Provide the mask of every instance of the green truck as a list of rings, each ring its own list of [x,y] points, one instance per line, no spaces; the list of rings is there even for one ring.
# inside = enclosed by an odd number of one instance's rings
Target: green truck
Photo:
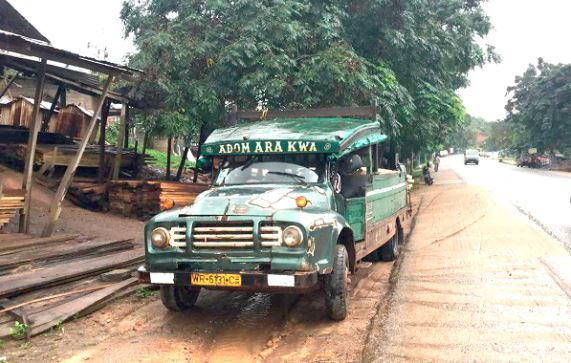
[[[387,138],[382,132],[373,107],[336,108],[273,112],[242,111],[233,113],[234,126],[215,130],[201,146],[201,164],[213,175],[211,187],[197,197],[193,205],[163,212],[150,220],[145,227],[146,256],[144,265],[139,270],[139,280],[159,285],[162,302],[167,308],[178,311],[190,308],[194,305],[202,288],[285,293],[305,293],[322,288],[327,312],[330,319],[343,320],[347,314],[349,274],[356,271],[359,261],[366,257],[390,261],[397,258],[403,238],[403,223],[409,218],[407,204],[406,171],[388,151]]]

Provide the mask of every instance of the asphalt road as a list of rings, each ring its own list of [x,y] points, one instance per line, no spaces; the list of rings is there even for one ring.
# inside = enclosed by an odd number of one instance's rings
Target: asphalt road
[[[500,163],[496,160],[481,158],[478,166],[470,164],[464,165],[462,155],[453,155],[442,159],[441,168],[451,168],[468,184],[478,185],[492,192],[503,202],[516,208],[522,213],[539,225],[554,237],[564,243],[566,248],[571,252],[571,173],[567,173],[525,168],[519,168],[513,165]]]

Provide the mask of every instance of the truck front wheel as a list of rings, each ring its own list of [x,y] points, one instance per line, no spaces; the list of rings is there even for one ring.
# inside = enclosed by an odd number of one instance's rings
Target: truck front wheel
[[[338,321],[346,319],[347,313],[347,290],[349,267],[348,253],[344,245],[336,244],[335,256],[333,264],[333,271],[325,277],[324,285],[325,303],[328,315],[330,319]]]
[[[177,311],[181,311],[189,309],[194,306],[199,295],[200,289],[185,286],[167,285],[160,285],[160,294],[163,305],[170,310]]]

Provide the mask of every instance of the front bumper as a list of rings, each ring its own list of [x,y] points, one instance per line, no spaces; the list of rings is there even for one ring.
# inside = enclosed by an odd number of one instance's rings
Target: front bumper
[[[309,271],[281,272],[277,273],[254,271],[244,271],[235,273],[241,275],[242,284],[240,287],[218,286],[201,286],[208,289],[259,292],[290,293],[305,293],[313,291],[320,287],[320,281],[318,277],[318,270]],[[148,271],[144,266],[140,266],[138,270],[138,276],[139,282],[145,283],[162,284],[172,284],[180,286],[191,286],[191,275],[193,271],[153,272]],[[194,271],[197,272],[201,272],[224,273],[216,271]]]

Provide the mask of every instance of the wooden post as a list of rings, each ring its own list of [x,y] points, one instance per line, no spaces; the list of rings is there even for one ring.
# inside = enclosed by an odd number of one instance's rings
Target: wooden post
[[[126,119],[127,105],[123,103],[121,111],[119,133],[117,139],[116,152],[115,161],[114,159],[113,178],[111,179],[115,180],[119,178],[121,163],[125,131],[126,131]]]
[[[42,237],[46,237],[52,234],[62,209],[62,204],[74,174],[79,164],[94,128],[97,122],[97,117],[98,117],[109,88],[113,80],[114,76],[109,74],[98,101],[91,120],[75,156],[71,160],[62,179],[61,180],[50,206],[50,210],[47,223],[42,232]]]
[[[148,131],[145,131],[143,140],[142,153],[143,157],[145,155],[148,142],[149,134],[150,131],[146,130]]]
[[[128,149],[129,147],[129,142],[130,122],[130,114],[128,104],[127,106],[126,113],[125,120],[126,118],[125,124],[124,143],[124,148]]]
[[[16,73],[6,84],[5,88],[0,92],[0,98],[4,96],[5,94],[9,89],[16,79],[18,77],[19,73]]]
[[[166,179],[167,181],[170,180],[171,172],[171,163],[172,143],[172,137],[170,137],[168,138],[167,147],[167,158],[166,175]]]
[[[58,99],[61,97],[61,93],[65,91],[65,87],[61,85],[59,85],[57,89],[56,93],[52,101],[52,103],[49,112],[48,112],[43,120],[42,126],[41,130],[45,132],[48,131],[49,127],[49,123],[52,116],[54,114]]]
[[[103,184],[105,176],[105,144],[106,132],[107,120],[111,103],[111,102],[108,98],[104,104],[101,113],[100,132],[99,145],[98,182]]]
[[[182,175],[189,150],[190,150],[190,146],[186,146],[183,152],[182,156],[181,161],[178,168],[176,177],[175,181],[180,181],[180,179]]]
[[[32,178],[37,141],[37,137],[41,124],[38,120],[45,82],[45,76],[47,60],[43,57],[37,73],[37,81],[34,99],[34,105],[32,115],[32,119],[29,124],[29,134],[26,152],[24,171],[22,182],[22,187],[25,191],[24,207],[20,214],[19,225],[19,233],[27,233],[29,229],[29,217],[31,206],[31,202]],[[21,113],[23,115],[23,109]]]

